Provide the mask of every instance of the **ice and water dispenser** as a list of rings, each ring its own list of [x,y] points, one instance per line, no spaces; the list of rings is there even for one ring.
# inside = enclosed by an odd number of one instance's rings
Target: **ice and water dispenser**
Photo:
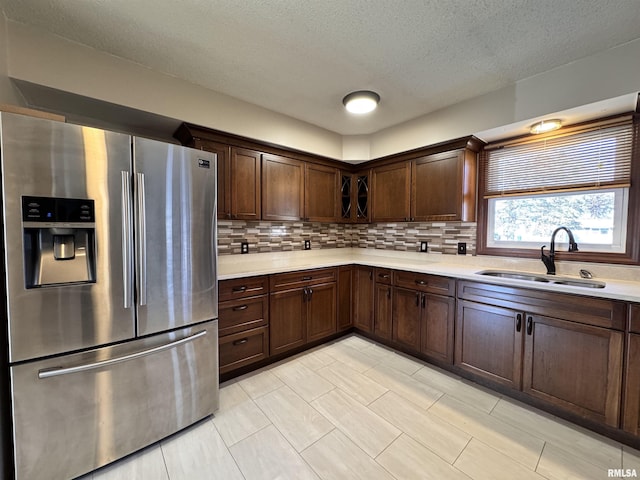
[[[93,200],[81,199],[22,196],[22,209],[24,240],[25,288],[33,288],[65,284],[94,283],[96,278],[95,213]]]

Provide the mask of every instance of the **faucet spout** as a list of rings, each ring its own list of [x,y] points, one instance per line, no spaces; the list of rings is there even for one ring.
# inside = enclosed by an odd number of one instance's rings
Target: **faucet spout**
[[[551,239],[549,255],[544,255],[545,244],[541,249],[541,259],[547,269],[547,274],[552,275],[556,275],[556,269],[554,260],[555,258],[555,239],[556,235],[559,231],[564,230],[568,234],[569,240],[569,245],[568,252],[573,252],[578,251],[578,246],[571,231],[566,227],[562,226],[555,229],[552,234]]]

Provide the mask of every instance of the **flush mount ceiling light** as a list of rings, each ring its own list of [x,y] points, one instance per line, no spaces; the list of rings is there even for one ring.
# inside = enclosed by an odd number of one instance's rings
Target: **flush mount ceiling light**
[[[343,99],[343,103],[348,111],[355,114],[363,114],[368,113],[374,110],[380,100],[380,96],[376,93],[371,91],[358,91],[347,94]]]
[[[530,127],[530,133],[535,134],[539,134],[548,132],[559,129],[562,125],[561,120],[557,119],[551,119],[549,120],[545,120],[538,122],[534,124]]]

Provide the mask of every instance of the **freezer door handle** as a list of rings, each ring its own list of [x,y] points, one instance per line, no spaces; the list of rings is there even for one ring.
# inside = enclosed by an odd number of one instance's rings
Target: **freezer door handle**
[[[137,244],[138,272],[138,296],[140,305],[147,305],[147,293],[146,289],[147,279],[146,256],[146,217],[145,212],[146,208],[145,197],[145,178],[143,173],[136,173],[137,207],[137,213],[138,225],[137,236],[138,240]]]
[[[131,354],[106,360],[80,365],[73,367],[60,367],[43,369],[38,372],[38,377],[42,379],[69,374],[77,373],[100,368],[136,359],[168,350],[193,341],[208,334],[206,329],[193,335],[162,345]]]
[[[131,195],[130,174],[126,171],[121,171],[121,180],[122,222],[122,248],[123,270],[123,286],[124,308],[131,308],[133,301],[133,293],[132,289],[133,283],[133,249],[131,209],[132,205]]]

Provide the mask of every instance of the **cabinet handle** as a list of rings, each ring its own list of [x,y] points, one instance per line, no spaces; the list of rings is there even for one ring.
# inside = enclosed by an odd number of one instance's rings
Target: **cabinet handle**
[[[304,289],[303,287],[303,302],[306,302],[308,299],[308,290],[306,286]]]
[[[311,276],[303,276],[302,279],[304,281],[308,281],[312,280],[313,277]]]
[[[232,292],[243,292],[247,290],[247,286],[241,286],[239,287],[234,287],[232,288]]]
[[[518,313],[516,317],[516,332],[520,332],[521,331],[522,323],[522,314]]]
[[[373,272],[371,271],[369,271],[369,277],[371,281],[373,278]]]
[[[389,298],[390,300],[391,296],[391,288],[388,288],[387,293],[387,298]]]
[[[418,285],[422,286],[426,286],[427,284],[427,282],[423,280],[415,280],[415,283]]]
[[[416,295],[416,306],[419,307],[420,305],[420,293],[417,292]]]
[[[242,311],[247,309],[248,307],[248,305],[244,304],[246,305],[237,306],[232,308],[233,311]]]
[[[310,301],[312,300],[313,290],[314,289],[309,288],[308,291],[309,298],[307,299]]]
[[[425,308],[426,304],[426,295],[424,294],[422,294],[422,308]]]
[[[248,338],[244,338],[232,342],[233,345],[236,346],[244,344],[248,342]]]
[[[532,318],[530,315],[527,319],[527,335],[531,335],[532,334],[533,326]]]
[[[380,273],[378,276],[383,279],[387,279],[391,277],[390,276],[389,274],[384,274]]]

